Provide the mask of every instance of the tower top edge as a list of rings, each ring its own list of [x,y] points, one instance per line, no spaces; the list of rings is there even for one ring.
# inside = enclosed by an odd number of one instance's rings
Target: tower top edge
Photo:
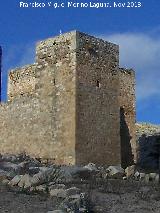
[[[97,36],[93,35],[83,32],[76,30],[71,30],[73,31],[69,31],[55,36],[47,38],[48,39],[41,40],[36,43],[36,47],[43,45],[45,43],[54,42],[52,41],[60,40],[64,40],[66,37],[66,39],[68,38],[75,37],[75,39],[78,37],[87,37],[95,39],[101,41],[99,42],[103,42],[114,45],[115,47],[119,48],[119,45],[103,39]]]

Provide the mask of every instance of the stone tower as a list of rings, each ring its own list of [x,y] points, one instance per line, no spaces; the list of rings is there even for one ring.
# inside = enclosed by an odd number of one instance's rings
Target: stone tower
[[[1,106],[0,115],[2,129],[0,141],[0,152],[20,152],[24,151],[33,156],[49,158],[60,164],[76,164],[83,165],[92,162],[102,165],[110,165],[121,164],[123,160],[128,161],[123,156],[123,149],[121,141],[120,118],[120,109],[121,105],[125,105],[126,99],[121,99],[126,90],[132,90],[134,85],[133,78],[126,72],[122,72],[119,67],[119,49],[117,45],[102,40],[77,31],[73,31],[68,33],[39,42],[36,48],[36,63],[28,66],[11,71],[9,76],[8,95],[9,99],[7,104]],[[133,139],[135,117],[128,111],[125,116],[129,118],[125,124],[129,127],[128,132]],[[123,82],[119,83],[123,75],[132,82],[128,85]],[[133,105],[130,109],[134,110],[134,98],[127,104],[127,108]],[[134,95],[132,91],[129,96]],[[129,155],[126,150],[125,155]]]
[[[95,162],[99,164],[105,164],[109,163],[116,164],[120,163],[121,158],[120,149],[120,136],[119,132],[120,126],[119,107],[118,98],[119,82],[117,77],[119,57],[118,52],[118,46],[76,31],[55,38],[40,42],[37,47],[37,63],[40,65],[38,69],[39,76],[39,83],[41,87],[38,91],[42,101],[44,101],[43,107],[49,104],[52,110],[52,129],[53,133],[52,138],[52,142],[55,147],[54,149],[57,156],[63,162],[64,157],[69,160],[70,158],[70,163],[79,164],[84,164],[88,162]]]

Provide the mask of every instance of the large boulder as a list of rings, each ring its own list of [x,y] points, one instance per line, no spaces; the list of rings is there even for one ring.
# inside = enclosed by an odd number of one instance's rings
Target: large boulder
[[[30,175],[26,174],[22,176],[18,184],[19,187],[24,188],[28,188],[32,186],[32,180],[31,182],[32,178]]]
[[[14,186],[18,185],[18,184],[23,176],[24,175],[16,175],[9,183],[9,185]]]
[[[15,171],[17,167],[17,164],[11,162],[3,161],[1,162],[0,163],[0,168],[6,171],[12,172],[10,171]]]
[[[29,167],[28,166],[28,162],[25,161],[18,164],[10,162],[6,162],[4,161],[0,163],[0,168],[4,169],[3,170],[17,174],[26,174],[24,173],[28,172]]]
[[[127,178],[133,177],[135,172],[136,167],[137,166],[133,165],[131,166],[130,166],[125,169],[125,173]]]
[[[98,172],[99,171],[94,163],[90,163],[86,165],[82,168],[84,168],[87,169],[91,171],[95,171]]]
[[[109,177],[116,178],[122,178],[123,177],[125,173],[124,174],[124,169],[120,166],[109,166],[106,171]]]
[[[75,166],[66,167],[68,166],[62,166],[61,170],[62,169],[63,171],[67,182],[68,181],[72,181],[74,179],[80,179],[84,180],[89,179],[94,176],[94,175],[98,173],[99,170],[96,168],[95,164],[91,163],[89,163],[89,164],[83,167]]]
[[[10,154],[5,154],[1,156],[1,160],[4,161],[13,162],[11,163],[17,162],[17,158],[16,155]]]
[[[33,186],[40,185],[40,184],[52,182],[57,183],[61,181],[61,180],[65,178],[62,170],[58,167],[53,167],[46,169],[43,171],[41,171],[33,176],[31,180]]]

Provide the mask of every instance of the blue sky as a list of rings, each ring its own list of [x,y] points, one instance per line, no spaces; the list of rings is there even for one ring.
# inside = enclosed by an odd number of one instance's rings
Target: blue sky
[[[40,40],[59,34],[60,29],[65,32],[75,29],[84,32],[100,37],[118,44],[120,45],[120,65],[125,67],[134,68],[136,71],[136,79],[137,109],[137,121],[160,124],[160,61],[160,0],[145,0],[139,1],[144,5],[140,8],[101,8],[97,9],[91,8],[59,8],[55,9],[51,8],[20,8],[19,5],[20,0],[1,0],[0,5],[0,44],[3,48],[3,69],[2,73],[3,77],[3,101],[6,97],[6,82],[8,69],[34,62],[35,49],[35,43]],[[106,1],[104,0],[92,0],[91,2],[108,2],[113,3],[113,0]],[[47,0],[35,1],[38,2],[42,2],[47,3]],[[36,2],[32,0],[27,0],[23,2]],[[59,2],[67,2],[67,0],[57,0]],[[129,2],[124,0],[115,1],[116,2]],[[89,0],[82,0],[82,2],[90,2]],[[48,0],[53,2],[57,2],[54,0]],[[76,0],[75,2],[80,2],[80,0]]]

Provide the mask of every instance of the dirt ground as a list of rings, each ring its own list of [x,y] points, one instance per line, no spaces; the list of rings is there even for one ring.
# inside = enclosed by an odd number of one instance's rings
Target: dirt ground
[[[8,212],[9,213],[47,213],[47,211],[55,209],[52,207],[55,206],[56,206],[56,200],[53,199],[46,195],[30,194],[25,193],[23,192],[19,192],[15,190],[12,190],[5,186],[1,185],[0,186],[0,213],[4,213]]]
[[[160,213],[160,186],[153,186],[137,185],[131,184],[133,185],[127,185],[127,183],[120,184],[114,183],[109,183],[105,186],[98,186],[98,189],[92,189],[85,186],[81,187],[86,190],[90,197],[92,205],[92,209],[88,212],[103,213]],[[6,186],[0,185],[0,213],[6,213],[4,212],[13,213],[46,213],[51,210],[57,209],[59,203],[57,199],[51,198],[47,195],[41,194],[29,194],[11,189]]]

